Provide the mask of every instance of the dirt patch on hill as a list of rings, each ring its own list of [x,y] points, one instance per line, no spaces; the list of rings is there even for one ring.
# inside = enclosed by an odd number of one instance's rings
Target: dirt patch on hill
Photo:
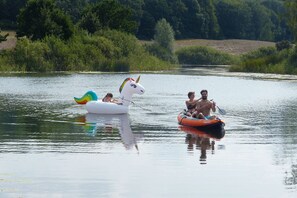
[[[177,50],[184,47],[195,46],[206,46],[214,48],[220,51],[221,51],[233,54],[243,54],[248,52],[253,51],[261,47],[275,46],[275,43],[273,42],[262,41],[246,40],[233,39],[227,40],[211,40],[199,39],[196,39],[192,40],[178,40],[176,41],[174,46],[175,50]]]
[[[7,41],[1,42],[0,45],[0,50],[7,49],[11,49],[15,47],[16,45],[17,40],[16,37],[16,33],[13,31],[3,31],[2,30],[1,35],[6,35],[4,34],[9,33],[9,36],[7,37]]]

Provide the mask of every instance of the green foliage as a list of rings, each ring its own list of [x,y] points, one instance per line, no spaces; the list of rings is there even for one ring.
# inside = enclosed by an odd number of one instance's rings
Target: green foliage
[[[101,31],[96,34],[97,35],[102,36],[106,38],[112,42],[118,49],[118,56],[128,56],[130,55],[137,54],[141,47],[138,42],[137,38],[134,36],[133,35],[118,31],[114,30],[104,30],[106,31]]]
[[[294,73],[297,74],[297,50],[296,45],[290,52],[289,58],[288,61],[288,70],[294,70]]]
[[[94,33],[102,29],[102,25],[99,19],[96,15],[97,14],[90,12],[86,12],[88,13],[84,14],[78,23],[78,26],[82,28],[83,29],[87,30],[88,32],[93,34]]]
[[[171,62],[172,63],[176,63],[178,62],[177,58],[174,53],[163,47],[156,43],[151,43],[153,44],[146,44],[145,47],[146,49],[150,54],[159,58],[162,60]]]
[[[0,0],[0,27],[4,29],[15,29],[16,27],[16,16],[18,15],[19,11],[25,4],[27,0]]]
[[[89,1],[90,0],[56,0],[56,2],[57,6],[70,16],[71,16],[72,21],[75,23],[77,23],[80,19],[84,8],[88,5]]]
[[[33,72],[31,71],[44,72],[50,70],[52,70],[52,65],[51,63],[47,61],[47,54],[49,53],[49,49],[48,46],[44,43],[39,41],[33,42],[26,38],[19,40],[13,54],[14,58],[14,61],[16,65],[20,65],[20,67],[24,67],[26,71]]]
[[[173,29],[176,34],[176,38],[206,38],[209,36],[217,36],[219,29],[217,22],[214,5],[212,1],[207,0],[144,0],[143,15],[141,19],[141,22],[137,36],[143,39],[149,39],[153,38],[154,31],[152,31],[158,21],[163,18],[167,20],[171,24]]]
[[[70,19],[67,15],[62,12],[62,10],[57,7],[54,0],[29,0],[26,5],[25,8],[21,9],[20,13],[18,16],[18,27],[17,36],[19,37],[26,36],[31,39],[35,40],[44,38],[47,36],[54,35],[62,39],[68,39],[72,36],[73,32],[73,25]]]
[[[216,4],[216,11],[220,28],[221,28],[221,38],[228,39],[233,38],[244,39],[263,40],[267,40],[271,41],[276,40],[282,40],[288,38],[290,34],[284,22],[280,17],[284,12],[284,6],[281,1],[269,0],[258,1],[256,0],[217,0],[215,6]]]
[[[130,33],[135,33],[137,26],[136,22],[132,18],[132,10],[129,8],[124,6],[115,0],[104,0],[97,3],[86,8],[82,18],[79,23],[81,27],[92,33],[103,28],[104,29],[114,29]]]
[[[221,34],[223,38],[247,38],[249,37],[249,33],[248,29],[251,24],[251,9],[247,4],[245,1],[241,0],[237,1],[238,0],[223,0],[218,2],[216,6],[218,19],[219,24],[221,28]]]
[[[251,17],[250,32],[253,32],[248,36],[252,39],[263,40],[270,40],[270,41],[274,40],[273,28],[273,24],[270,18],[270,14],[268,9],[260,4],[260,2],[256,1],[249,1],[251,2],[247,2],[247,4],[251,9]]]
[[[161,60],[149,54],[133,35],[113,30],[108,30],[104,31],[101,31],[93,35],[86,34],[85,32],[78,32],[66,41],[54,36],[49,36],[41,40],[33,41],[27,38],[23,38],[18,41],[15,49],[1,52],[0,61],[1,65],[0,70],[5,71],[33,71],[37,72],[60,71],[117,71],[126,72],[132,70],[154,70],[169,69],[171,65],[167,62]]]
[[[238,61],[236,56],[233,56],[229,54],[221,52],[212,48],[208,47],[205,47],[199,46],[197,47],[186,47],[176,51],[176,54],[178,58],[180,64],[204,65],[227,65],[236,63]]]
[[[218,22],[217,15],[216,17],[215,9],[216,9],[213,3],[213,0],[200,0],[199,2],[201,6],[203,15],[202,17],[203,21],[201,29],[201,31],[203,38],[217,38],[219,34],[220,28]]]
[[[289,70],[288,60],[291,54],[290,49],[285,49],[281,51],[277,51],[274,47],[269,47],[265,48],[262,48],[243,56],[241,63],[237,65],[231,66],[230,71],[252,72],[259,73],[278,73],[280,74],[291,73]]]
[[[157,44],[171,52],[173,52],[174,34],[174,32],[171,26],[166,20],[167,19],[162,19],[158,21],[156,25],[155,30],[154,40]]]
[[[286,13],[285,15],[287,20],[287,24],[288,24],[294,36],[295,42],[297,39],[297,22],[296,24],[297,18],[297,2],[293,0],[288,0],[286,1],[285,2]]]
[[[276,43],[276,49],[279,51],[286,49],[288,49],[292,47],[291,43],[289,41],[285,40],[281,41]]]
[[[62,15],[69,15],[72,22],[80,27],[93,33],[99,30],[109,28],[136,34],[138,38],[149,40],[153,39],[154,35],[154,29],[158,21],[163,18],[167,20],[171,25],[175,33],[175,38],[179,39],[188,38],[225,39],[235,39],[272,40],[276,41],[287,40],[292,40],[293,36],[285,20],[287,18],[288,23],[296,36],[296,1],[290,0],[285,1],[279,0],[169,0],[51,0],[54,4],[54,7],[43,6],[41,13],[37,14],[32,12],[30,16],[23,20],[19,20],[19,24],[25,23],[29,24],[22,26],[28,30],[19,29],[19,35],[25,35],[30,38],[40,39],[50,35],[54,35],[64,39],[69,36],[64,33],[68,29],[74,29],[58,22],[64,20]],[[0,0],[0,27],[6,29],[10,28],[15,29],[17,22],[16,18],[21,8],[27,9],[27,7],[23,8],[25,4],[33,1],[37,1],[41,2],[45,5],[49,0]],[[60,14],[50,9],[60,10]],[[36,38],[32,34],[41,35]],[[39,23],[36,21],[44,21]]]
[[[174,38],[174,34],[173,30],[171,26],[165,19],[160,19],[156,25],[155,29],[154,42],[150,44],[145,45],[146,50],[151,54],[165,61],[168,61],[172,63],[177,63],[177,59],[173,51]]]
[[[263,58],[264,57],[273,55],[277,53],[277,51],[275,47],[262,47],[258,49],[249,53],[243,55],[242,58],[243,61],[251,59]]]

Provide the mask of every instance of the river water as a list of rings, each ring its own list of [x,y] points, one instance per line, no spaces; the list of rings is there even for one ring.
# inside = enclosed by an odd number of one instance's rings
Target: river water
[[[87,114],[84,106],[75,104],[73,97],[79,97],[89,90],[94,90],[101,97],[108,92],[112,92],[117,98],[119,87],[126,77],[137,78],[138,74],[100,74],[2,75],[0,81],[0,197],[113,197],[269,197],[297,197],[297,82],[295,77],[263,75],[237,75],[220,72],[204,71],[192,69],[162,74],[141,74],[140,82],[147,91],[142,95],[135,95],[128,115],[112,116],[103,116]],[[215,100],[218,106],[226,111],[226,115],[217,115],[226,122],[225,135],[222,139],[214,139],[201,132],[192,133],[180,130],[176,118],[179,112],[185,108],[184,104],[188,91],[195,91],[198,97],[200,89],[208,89],[210,98]]]

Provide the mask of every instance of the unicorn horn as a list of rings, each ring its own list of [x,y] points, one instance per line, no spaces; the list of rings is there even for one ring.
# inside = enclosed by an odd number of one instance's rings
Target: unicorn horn
[[[138,83],[140,79],[140,74],[136,81],[136,83]]]

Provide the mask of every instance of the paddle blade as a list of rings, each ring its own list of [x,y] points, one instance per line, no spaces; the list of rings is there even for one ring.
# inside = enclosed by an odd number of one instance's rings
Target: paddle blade
[[[226,113],[226,111],[225,110],[220,108],[217,106],[218,110],[221,115],[225,115]]]

